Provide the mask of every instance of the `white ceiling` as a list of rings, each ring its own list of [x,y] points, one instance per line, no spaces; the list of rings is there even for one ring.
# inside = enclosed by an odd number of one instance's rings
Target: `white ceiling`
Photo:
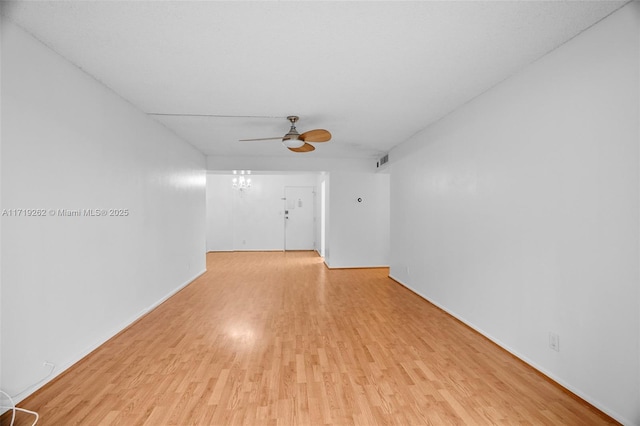
[[[208,155],[245,156],[376,157],[547,53],[622,6],[627,1],[455,1],[319,2],[119,1],[2,1],[2,13],[79,67],[89,73],[146,113],[215,115],[211,117],[152,116]],[[276,141],[239,143],[238,139],[280,136],[288,131],[287,115],[300,115],[299,132],[322,127],[332,132],[334,138],[310,153],[293,154]]]

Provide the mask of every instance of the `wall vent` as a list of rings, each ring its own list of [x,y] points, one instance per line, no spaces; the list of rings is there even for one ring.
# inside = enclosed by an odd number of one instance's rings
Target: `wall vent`
[[[384,156],[380,158],[377,164],[377,167],[380,167],[387,163],[389,159],[389,155],[387,154],[384,155]]]

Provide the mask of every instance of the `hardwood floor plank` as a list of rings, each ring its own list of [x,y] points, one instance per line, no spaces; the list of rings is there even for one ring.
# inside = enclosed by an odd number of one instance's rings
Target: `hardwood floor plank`
[[[387,269],[329,270],[313,252],[241,252],[207,254],[208,272],[21,403],[21,407],[40,412],[40,425],[313,425],[468,425],[472,424],[565,425],[617,424],[613,420],[563,389],[482,336],[387,277]],[[29,417],[23,414],[15,425],[31,425]],[[2,424],[8,424],[8,416],[2,416]]]

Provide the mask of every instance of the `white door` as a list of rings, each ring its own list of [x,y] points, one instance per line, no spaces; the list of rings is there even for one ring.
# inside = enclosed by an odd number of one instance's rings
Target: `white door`
[[[314,250],[314,236],[315,232],[314,227],[314,187],[285,187],[285,250]]]

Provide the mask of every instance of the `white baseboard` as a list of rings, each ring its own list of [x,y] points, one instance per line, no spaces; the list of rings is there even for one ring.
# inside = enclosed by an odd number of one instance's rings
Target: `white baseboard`
[[[488,339],[517,358],[521,360],[558,384],[598,409],[624,425],[632,425],[636,424],[604,406],[594,399],[580,391],[545,369],[532,360],[512,348],[490,334],[479,328],[463,317],[425,296],[389,273],[389,277],[401,285],[422,298],[463,323],[475,331]]]
[[[329,266],[325,261],[325,265],[327,265],[327,268],[332,269],[372,269],[389,268],[389,265],[379,265],[359,266],[340,266],[334,267],[336,266]]]
[[[97,339],[78,354],[65,362],[57,366],[51,375],[41,382],[33,386],[12,398],[16,405],[23,400],[53,380],[105,343],[132,325],[147,314],[181,290],[193,282],[207,271],[204,269],[193,277],[184,282],[157,301],[148,307],[144,309],[134,317],[127,320],[117,327],[113,329],[105,335]],[[10,410],[2,409],[0,414]]]

